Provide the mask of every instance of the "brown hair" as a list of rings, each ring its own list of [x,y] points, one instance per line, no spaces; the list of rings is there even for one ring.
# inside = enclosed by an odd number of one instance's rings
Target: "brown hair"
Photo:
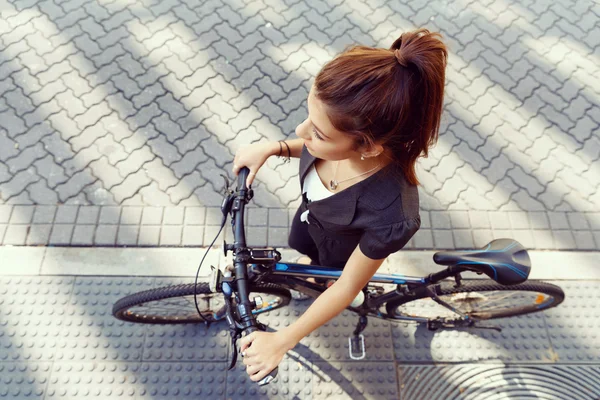
[[[411,184],[419,184],[415,170],[416,160],[421,156],[427,156],[429,147],[437,142],[443,103],[447,50],[438,33],[431,33],[424,28],[415,31],[403,33],[389,49],[355,46],[344,51],[324,66],[315,78],[315,94],[325,104],[328,117],[337,130],[356,137],[356,148],[364,144],[379,142],[392,153],[394,162],[398,164]]]

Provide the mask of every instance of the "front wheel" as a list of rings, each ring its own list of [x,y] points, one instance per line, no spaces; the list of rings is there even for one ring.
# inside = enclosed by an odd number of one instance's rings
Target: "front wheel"
[[[131,322],[153,324],[168,324],[199,323],[204,321],[199,315],[194,299],[194,283],[181,285],[163,287],[132,294],[117,301],[113,307],[113,316],[121,320]],[[251,303],[257,295],[263,300],[259,308],[252,311],[254,315],[285,306],[290,302],[290,291],[273,284],[262,283],[260,284],[250,284],[250,293],[249,298]],[[196,289],[196,297],[198,306],[203,318],[211,323],[225,318],[225,302],[222,293],[211,292],[207,282],[198,282]]]
[[[438,297],[459,311],[467,315],[474,320],[483,320],[516,316],[541,311],[559,305],[564,299],[564,293],[560,287],[543,282],[531,281],[520,284],[507,286],[499,284],[492,280],[477,280],[473,281],[464,281],[460,287],[455,288],[453,282],[444,281],[439,284]],[[397,300],[391,300],[386,305],[386,310],[390,319],[410,319],[425,320],[440,318],[457,318],[458,314],[435,302],[431,297],[411,298],[404,297]]]

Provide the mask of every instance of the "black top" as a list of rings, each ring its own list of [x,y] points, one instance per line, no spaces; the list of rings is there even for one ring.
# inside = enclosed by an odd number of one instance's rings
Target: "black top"
[[[403,248],[420,227],[418,188],[409,183],[396,164],[391,163],[367,178],[341,191],[321,200],[309,202],[304,193],[300,211],[304,212],[308,208],[308,229],[319,250],[321,264],[329,266],[344,266],[357,245],[366,256],[373,259],[381,259]],[[304,146],[301,153],[299,175],[301,188],[303,187],[304,179],[310,167],[316,160]]]

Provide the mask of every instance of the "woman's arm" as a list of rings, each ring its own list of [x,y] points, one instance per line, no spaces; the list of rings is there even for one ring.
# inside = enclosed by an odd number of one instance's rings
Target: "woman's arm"
[[[359,292],[370,280],[382,263],[384,259],[376,260],[370,259],[363,254],[357,246],[345,266],[341,276],[334,284],[321,294],[303,315],[293,324],[279,331],[273,332],[256,331],[240,339],[240,349],[247,372],[251,380],[260,381],[271,371],[278,366],[288,350],[292,349],[301,339],[320,326],[324,324],[345,309]]]
[[[377,260],[373,260],[364,255],[358,246],[357,246],[345,266],[341,276],[335,283],[319,296],[302,316],[295,323],[277,332],[287,344],[288,348],[291,349],[303,338],[316,329],[343,311],[353,300],[360,291],[369,281],[384,261],[384,259]]]
[[[284,141],[289,145],[290,152],[290,157],[300,158],[302,150],[304,144],[304,140],[300,138],[296,139],[290,139]],[[280,151],[280,146],[279,142],[269,142],[269,155],[278,155]],[[288,153],[287,146],[283,143],[281,143],[281,157],[287,157]]]

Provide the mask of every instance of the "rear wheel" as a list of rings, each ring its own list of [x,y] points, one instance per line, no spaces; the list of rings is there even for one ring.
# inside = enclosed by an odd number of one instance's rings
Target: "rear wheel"
[[[154,324],[168,324],[199,323],[204,321],[198,314],[194,299],[194,284],[183,284],[185,285],[170,286],[153,289],[133,294],[118,300],[113,307],[113,315],[118,319],[131,322]],[[255,315],[288,305],[290,300],[290,291],[275,284],[250,284],[250,300],[253,301],[256,296],[260,296],[262,303],[260,308],[252,311]],[[215,293],[210,291],[208,283],[204,282],[198,282],[196,290],[196,296],[199,310],[204,318],[211,322],[217,321],[225,318],[225,304],[222,293]]]
[[[474,320],[483,320],[516,316],[541,311],[558,305],[564,300],[564,293],[560,287],[543,282],[530,281],[520,284],[507,286],[499,284],[492,280],[481,280],[477,281],[464,281],[460,287],[455,288],[453,282],[445,281],[440,283],[439,298],[461,312],[467,315]],[[386,310],[390,319],[420,319],[457,318],[458,314],[437,303],[430,297],[423,297],[419,298],[405,298],[389,301],[386,305]]]

